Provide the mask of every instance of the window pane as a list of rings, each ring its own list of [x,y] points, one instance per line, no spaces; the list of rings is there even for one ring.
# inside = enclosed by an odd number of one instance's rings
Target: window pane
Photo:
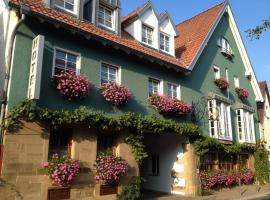
[[[55,0],[55,4],[59,6],[64,7],[64,0]]]
[[[65,60],[66,58],[66,53],[62,51],[58,50],[56,50],[56,58],[62,59]]]
[[[56,57],[55,63],[55,67],[60,68],[66,69],[65,68],[65,60],[57,59]]]
[[[67,3],[66,2],[65,7],[66,9],[72,11],[74,11],[74,5]]]

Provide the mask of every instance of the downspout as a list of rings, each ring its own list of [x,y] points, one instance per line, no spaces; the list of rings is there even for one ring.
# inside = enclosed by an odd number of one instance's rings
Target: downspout
[[[23,10],[22,6],[20,11],[21,15],[21,17],[14,28],[12,32],[11,37],[9,43],[8,56],[7,54],[8,59],[7,62],[5,79],[3,93],[3,99],[1,103],[0,123],[0,145],[3,145],[4,132],[5,120],[6,110],[7,104],[7,100],[8,88],[10,79],[11,71],[11,64],[13,56],[14,43],[17,31],[21,24],[24,22],[25,18],[25,14],[23,14]],[[0,164],[1,166],[1,162]]]

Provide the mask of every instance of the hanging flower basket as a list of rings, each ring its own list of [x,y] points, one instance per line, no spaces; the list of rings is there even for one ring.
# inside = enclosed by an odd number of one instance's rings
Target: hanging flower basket
[[[88,96],[89,92],[90,82],[86,76],[84,75],[78,75],[77,76],[75,72],[62,71],[60,74],[53,76],[51,80],[53,85],[60,95],[68,99],[69,100],[75,100],[82,99]]]
[[[79,173],[80,171],[79,161],[71,159],[66,157],[67,156],[59,156],[58,154],[54,154],[49,160],[49,161],[43,164],[44,168],[44,171],[48,174],[52,181],[52,185],[55,186],[66,187],[70,185],[70,184]]]
[[[247,98],[249,95],[249,93],[247,89],[241,88],[235,88],[235,91],[240,99],[242,99],[242,100]]]
[[[132,94],[127,86],[116,84],[118,83],[112,82],[109,82],[102,84],[101,88],[103,96],[104,96],[105,100],[109,102],[113,105],[115,106],[119,106],[127,103]]]
[[[149,99],[150,104],[159,112],[165,114],[170,114],[185,115],[191,113],[192,109],[192,105],[186,102],[181,100],[173,99],[172,97],[163,95],[153,94],[155,95],[150,96]]]
[[[225,90],[229,88],[229,83],[226,79],[222,78],[218,78],[220,79],[215,79],[215,81],[214,81],[217,86],[222,90]]]

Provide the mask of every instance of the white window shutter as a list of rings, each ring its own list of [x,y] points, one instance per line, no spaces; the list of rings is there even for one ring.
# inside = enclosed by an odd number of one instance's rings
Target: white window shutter
[[[228,120],[227,124],[228,123],[229,132],[229,136],[232,140],[232,130],[231,115],[230,106],[227,106],[227,116]]]
[[[255,128],[254,123],[254,117],[252,113],[250,117],[251,117],[251,126],[252,130],[251,128],[252,133],[250,134],[252,134],[251,137],[251,142],[254,143],[255,143],[255,130],[254,126]]]
[[[245,136],[245,132],[244,117],[244,113],[242,109],[240,109],[240,113],[241,123],[242,134],[241,132],[242,136],[242,140],[240,141],[244,141]]]

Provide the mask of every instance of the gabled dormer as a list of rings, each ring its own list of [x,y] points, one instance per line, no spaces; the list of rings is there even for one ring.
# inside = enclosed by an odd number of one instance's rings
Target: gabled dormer
[[[117,34],[120,34],[121,30],[120,21],[120,17],[121,13],[120,10],[120,0],[84,0],[83,5],[83,19],[90,22],[96,26],[97,26],[108,31],[113,32]]]
[[[153,48],[164,53],[169,54],[173,56],[175,55],[174,43],[174,39],[178,34],[174,24],[170,16],[167,12],[162,13],[161,15],[157,15],[157,13],[151,1],[148,1],[147,3],[138,8],[122,19],[122,28],[126,31],[138,41],[144,45],[148,47]]]

